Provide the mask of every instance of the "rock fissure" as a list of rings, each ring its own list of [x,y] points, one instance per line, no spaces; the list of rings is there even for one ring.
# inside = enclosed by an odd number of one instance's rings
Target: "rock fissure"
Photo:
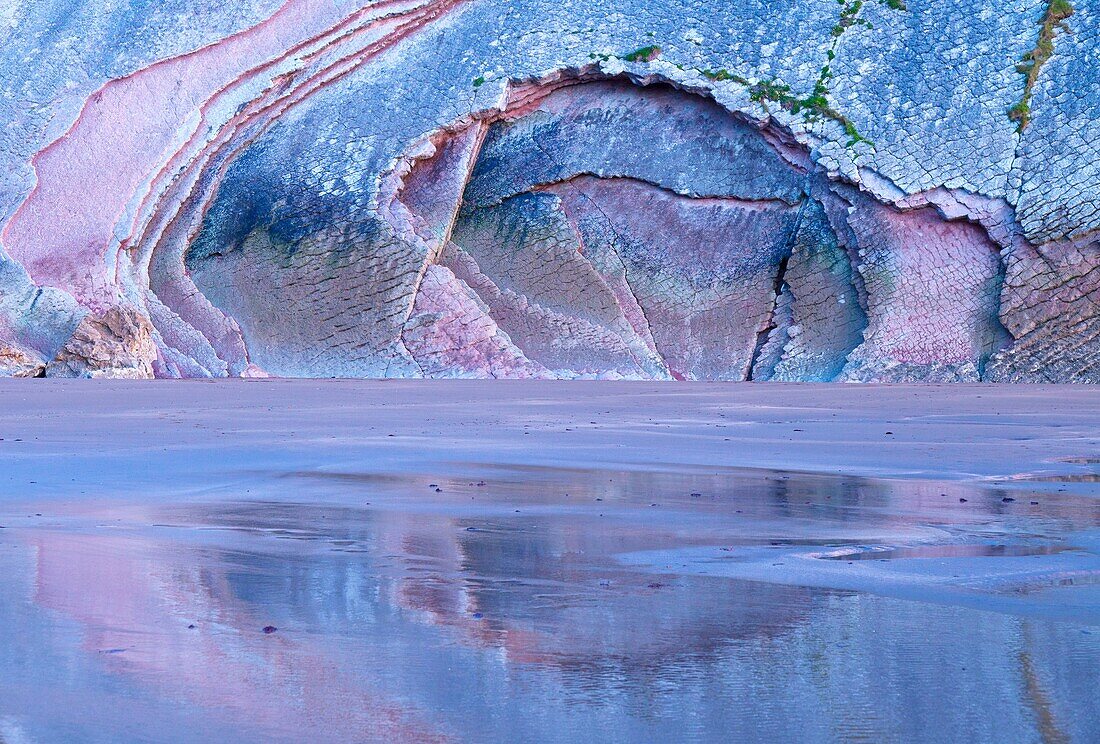
[[[757,332],[756,344],[751,358],[745,372],[745,380],[750,382],[754,381],[754,375],[764,349],[772,334],[780,328],[776,318],[780,300],[786,288],[784,280],[786,274],[789,257],[784,257],[781,261],[777,271],[773,290],[774,298],[771,310],[767,317],[765,326]]]

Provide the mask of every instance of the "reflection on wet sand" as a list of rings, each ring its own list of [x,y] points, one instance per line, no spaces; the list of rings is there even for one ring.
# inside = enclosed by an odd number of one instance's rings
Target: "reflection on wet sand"
[[[833,558],[836,571],[856,571],[855,559],[876,558],[933,566],[939,560],[1036,561],[1034,571],[1072,552],[1100,571],[1089,531],[1100,525],[1100,503],[1086,496],[1050,495],[1006,501],[1003,492],[968,486],[756,471],[662,473],[484,468],[477,473],[414,477],[292,472],[272,478],[264,500],[57,509],[43,516],[5,517],[0,543],[0,621],[18,629],[23,652],[0,640],[0,674],[13,680],[11,702],[0,701],[0,721],[31,741],[142,739],[134,730],[179,740],[210,740],[230,731],[236,741],[300,740],[302,730],[314,741],[577,740],[935,740],[1093,740],[1100,732],[1100,704],[1091,693],[1100,683],[1100,605],[1068,622],[938,602],[917,602],[795,581],[747,581],[697,570],[691,550],[711,551],[722,567],[745,562],[741,551],[762,553],[770,571],[792,550]],[[200,726],[169,729],[162,707]],[[636,554],[660,555],[660,567],[622,560]],[[935,589],[934,572],[914,577]],[[1023,601],[1055,604],[1063,594]]]
[[[366,738],[426,741],[446,739],[419,718],[418,712],[358,679],[349,678],[319,639],[308,635],[264,638],[265,606],[237,596],[237,585],[247,574],[252,555],[201,549],[174,550],[175,546],[146,538],[49,533],[36,537],[32,544],[38,558],[34,602],[80,622],[82,651],[111,673],[140,680],[159,697],[185,702],[229,723],[245,720],[250,728],[275,735],[318,723],[332,740]]]

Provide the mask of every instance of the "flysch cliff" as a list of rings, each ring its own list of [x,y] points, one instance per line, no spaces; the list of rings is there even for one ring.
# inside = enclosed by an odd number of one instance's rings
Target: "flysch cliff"
[[[760,0],[255,0],[227,3],[210,0],[28,0],[0,4],[0,374],[25,376],[188,377],[221,376],[563,378],[722,380],[1100,382],[1100,0],[812,0],[796,3]]]

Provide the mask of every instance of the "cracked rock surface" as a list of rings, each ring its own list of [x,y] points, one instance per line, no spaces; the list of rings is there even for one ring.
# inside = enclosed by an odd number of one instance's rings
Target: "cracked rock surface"
[[[163,377],[296,376],[861,381],[1100,382],[1100,1],[1076,0],[1051,23],[1050,1],[817,0],[781,6],[762,0],[507,0],[250,0],[229,5],[200,0],[121,4],[95,0],[33,0],[0,9],[0,375]]]

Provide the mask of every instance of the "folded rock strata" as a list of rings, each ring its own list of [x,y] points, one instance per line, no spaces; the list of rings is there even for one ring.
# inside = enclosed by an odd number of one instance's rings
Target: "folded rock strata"
[[[90,1],[37,0],[0,13],[6,39],[0,59],[0,374],[27,376],[275,376],[590,378],[788,381],[1100,381],[1100,74],[1093,63],[1100,40],[1100,0],[1075,0],[1072,15],[1046,30],[1048,1],[926,0],[819,0],[780,7],[751,0],[582,3],[557,0],[253,0],[228,8],[203,0],[175,0],[141,11]],[[1033,74],[1020,73],[1042,33],[1053,33],[1054,47]]]

